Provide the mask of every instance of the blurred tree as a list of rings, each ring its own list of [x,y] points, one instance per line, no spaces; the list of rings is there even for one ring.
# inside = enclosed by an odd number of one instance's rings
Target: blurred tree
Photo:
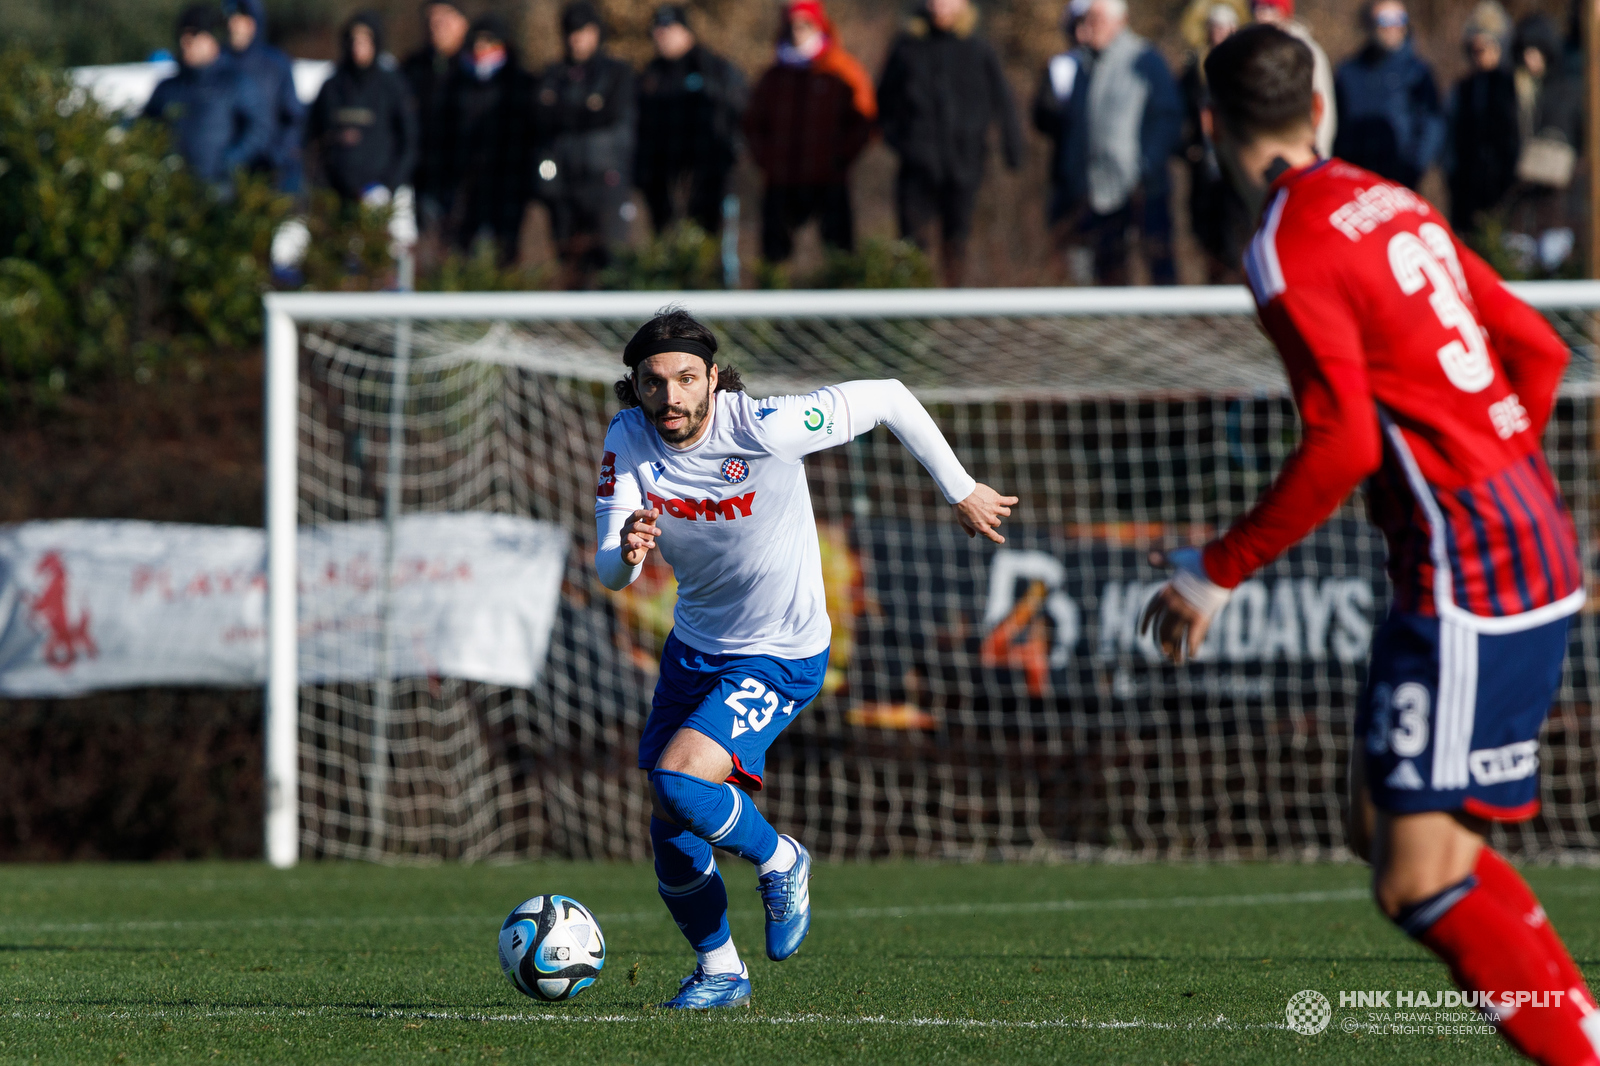
[[[173,28],[179,12],[190,0],[0,0],[0,49],[18,47],[69,66],[144,61],[159,49],[173,49]],[[338,14],[326,0],[271,0],[269,30],[274,42],[337,23]]]
[[[204,370],[198,360],[248,345],[260,334],[260,297],[267,288],[267,255],[274,229],[291,207],[264,178],[241,175],[231,191],[211,189],[193,179],[171,148],[165,129],[151,123],[122,124],[104,113],[58,69],[41,66],[19,50],[0,53],[0,406],[30,397],[39,402],[108,373],[146,381],[176,365],[191,375]]]

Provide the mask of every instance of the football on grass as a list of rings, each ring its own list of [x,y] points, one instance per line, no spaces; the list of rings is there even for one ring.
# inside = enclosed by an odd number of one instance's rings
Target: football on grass
[[[505,920],[498,936],[499,959],[503,971],[519,991],[531,997],[551,1002],[571,999],[595,982],[605,962],[605,943],[598,923],[588,909],[572,898],[557,894],[535,896],[518,905]]]

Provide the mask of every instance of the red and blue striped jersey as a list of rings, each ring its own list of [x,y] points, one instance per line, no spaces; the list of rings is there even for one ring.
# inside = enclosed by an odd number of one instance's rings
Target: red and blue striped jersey
[[[1584,599],[1576,531],[1542,453],[1541,442],[1569,351],[1545,319],[1511,294],[1491,268],[1464,246],[1424,199],[1371,173],[1334,159],[1290,172],[1273,183],[1261,226],[1245,262],[1263,324],[1282,355],[1302,421],[1302,442],[1257,504],[1204,552],[1211,580],[1230,588],[1315,528],[1364,480],[1370,516],[1387,538],[1389,571],[1400,610],[1451,616],[1480,628],[1516,629],[1578,610]]]

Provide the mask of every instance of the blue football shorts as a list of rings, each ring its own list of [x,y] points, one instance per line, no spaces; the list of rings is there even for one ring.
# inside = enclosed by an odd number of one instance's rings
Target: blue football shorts
[[[1376,807],[1396,814],[1457,810],[1492,821],[1515,822],[1531,818],[1539,811],[1539,734],[1559,685],[1567,647],[1569,618],[1563,618],[1523,631],[1500,634],[1482,633],[1439,619],[1392,610],[1375,637],[1366,691],[1357,718],[1355,735],[1361,746],[1367,785]]]
[[[792,660],[760,655],[722,655],[699,652],[669,633],[663,650],[660,673],[640,745],[638,766],[652,771],[677,730],[689,727],[722,745],[732,758],[733,770],[727,781],[751,792],[761,790],[766,752],[776,738],[821,691],[829,656],[828,650],[806,659]]]

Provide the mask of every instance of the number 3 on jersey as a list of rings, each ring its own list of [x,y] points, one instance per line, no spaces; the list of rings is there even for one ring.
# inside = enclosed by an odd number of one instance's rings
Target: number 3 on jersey
[[[731,736],[736,737],[747,731],[759,732],[768,724],[779,710],[782,700],[777,692],[769,689],[761,682],[753,678],[745,678],[740,685],[740,689],[730,694],[724,701],[734,712]],[[791,700],[783,710],[784,715],[792,713],[794,704]],[[756,704],[752,708],[746,704]]]
[[[1389,262],[1402,292],[1409,296],[1419,292],[1431,282],[1432,288],[1429,301],[1441,325],[1460,334],[1461,340],[1452,340],[1438,349],[1438,358],[1449,381],[1464,392],[1475,393],[1487,387],[1494,379],[1494,370],[1488,354],[1483,332],[1475,316],[1463,301],[1467,288],[1451,238],[1441,226],[1430,222],[1420,226],[1417,233],[1400,232],[1391,239],[1388,246]]]

